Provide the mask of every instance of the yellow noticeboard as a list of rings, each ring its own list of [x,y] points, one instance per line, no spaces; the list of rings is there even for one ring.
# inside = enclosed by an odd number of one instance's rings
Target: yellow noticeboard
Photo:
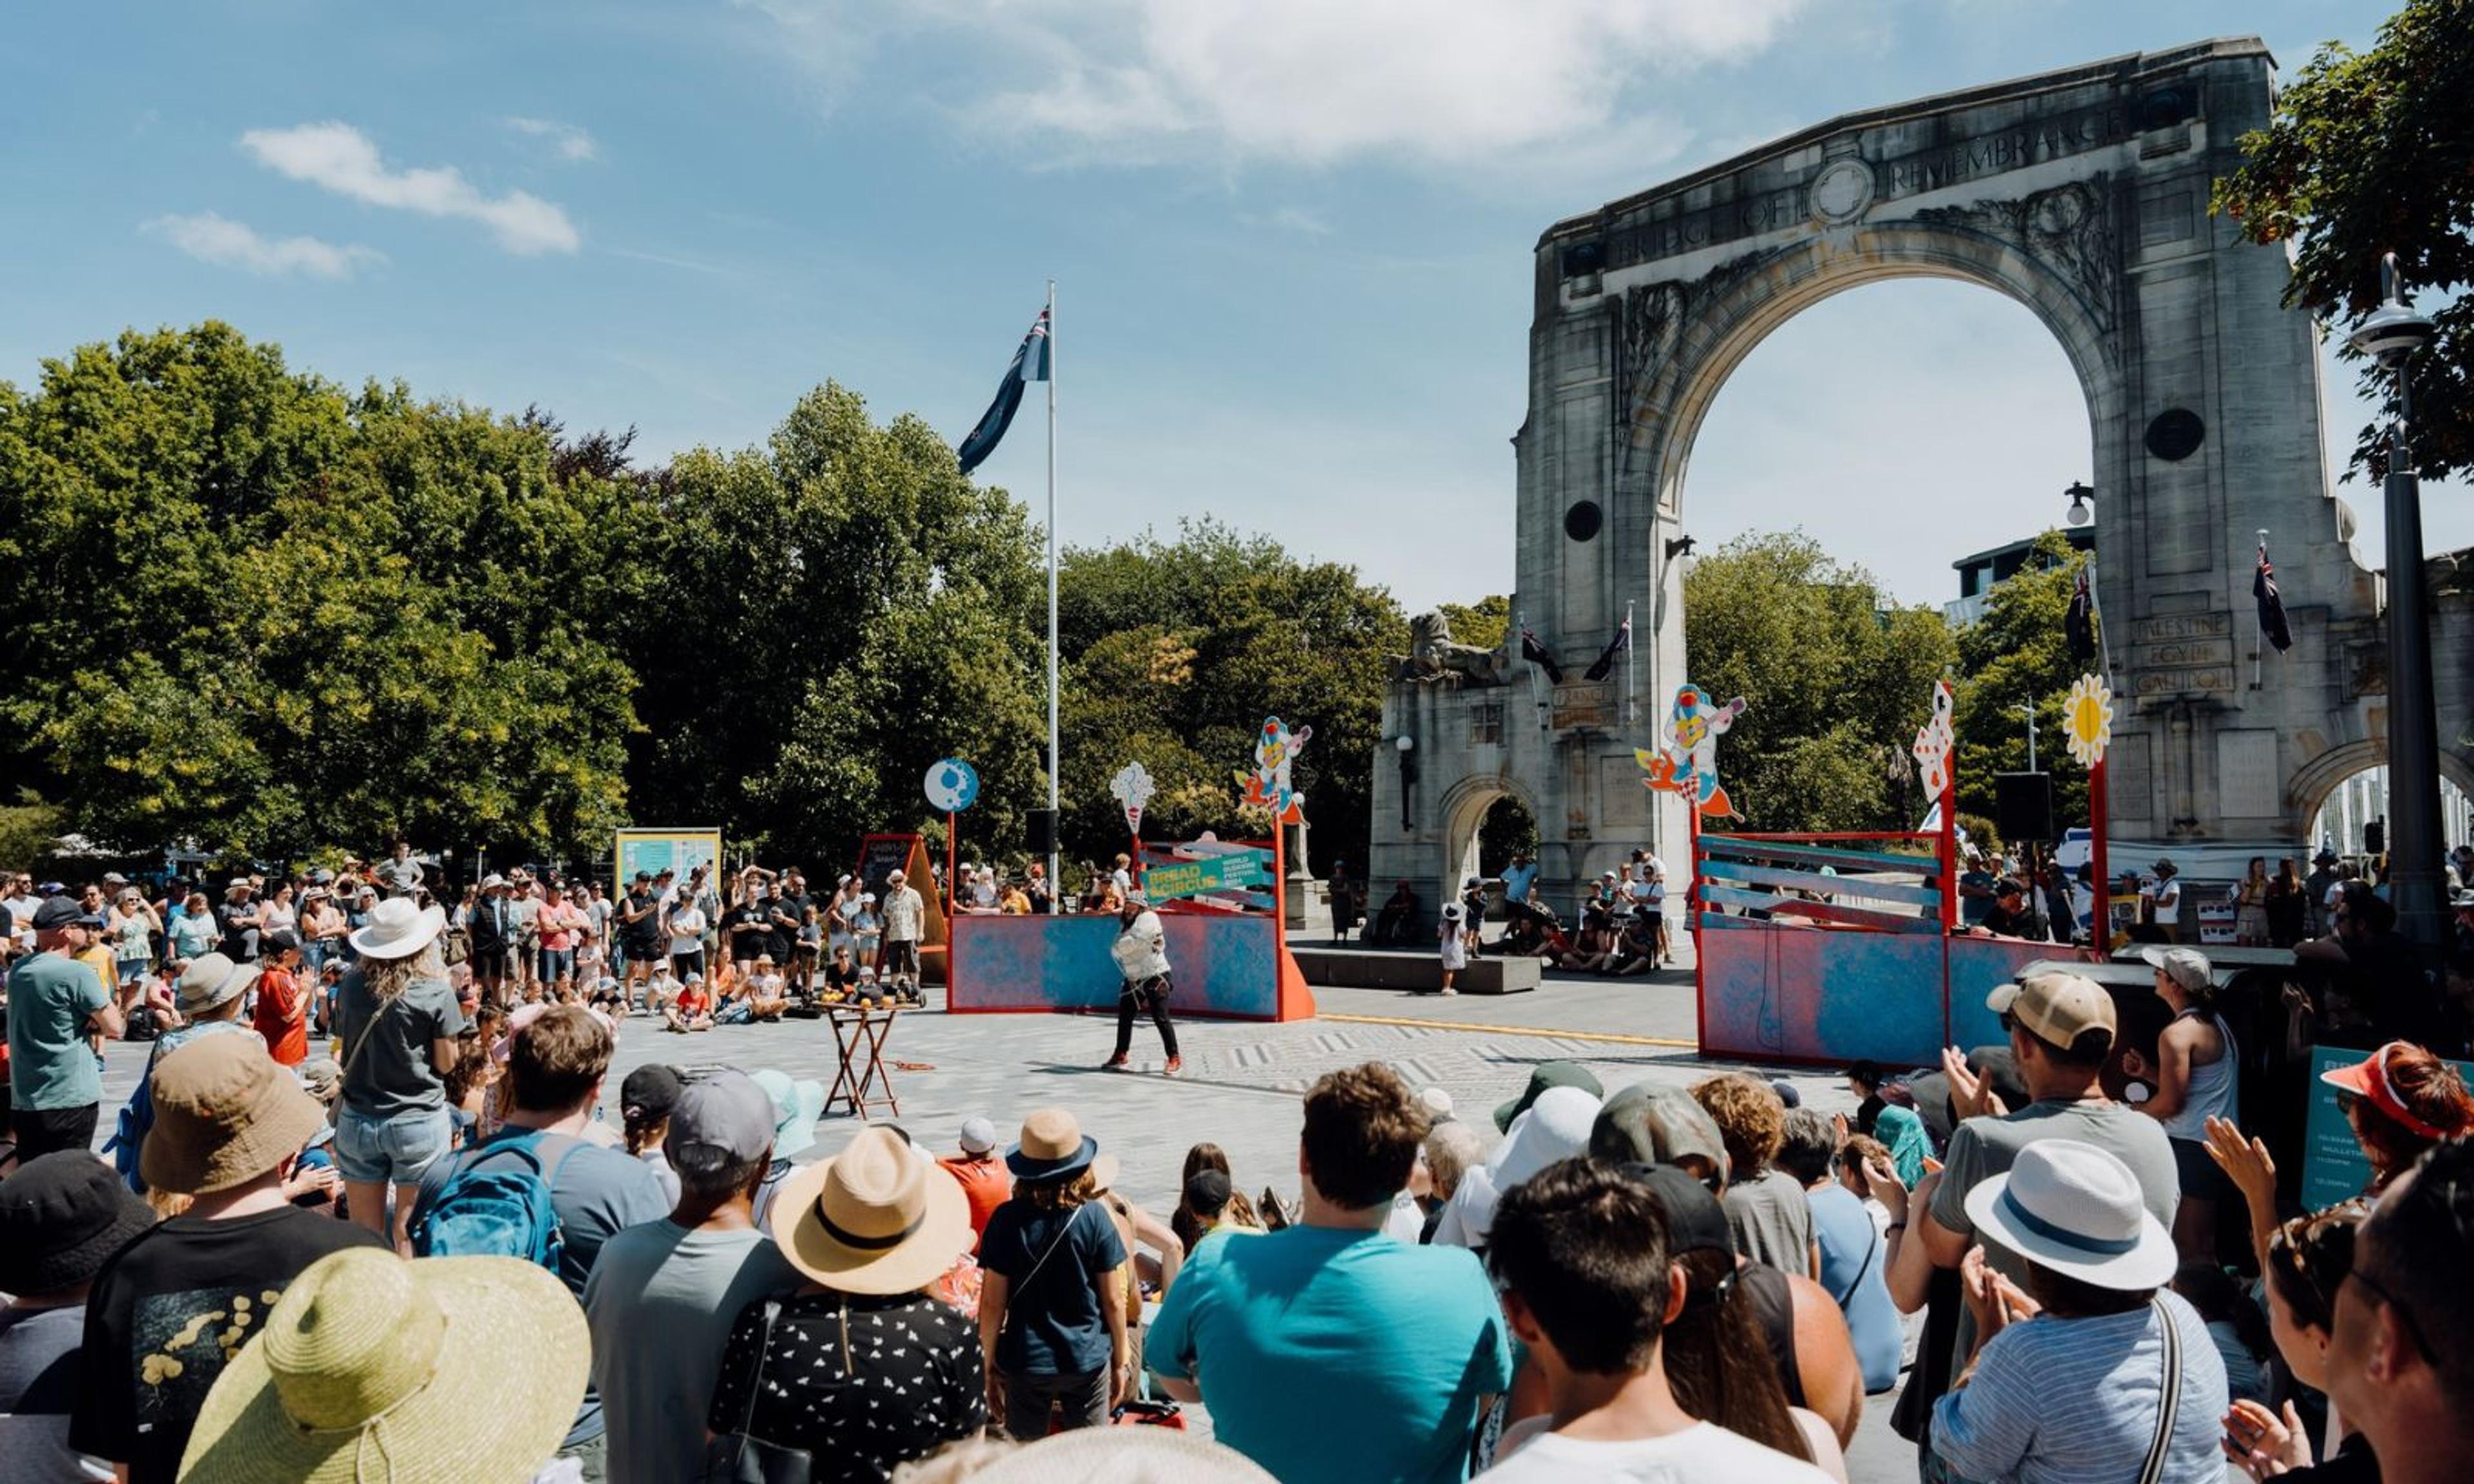
[[[639,871],[657,877],[665,869],[674,872],[679,880],[685,881],[698,865],[718,871],[723,843],[720,829],[709,828],[622,828],[616,831],[614,891],[624,892]]]

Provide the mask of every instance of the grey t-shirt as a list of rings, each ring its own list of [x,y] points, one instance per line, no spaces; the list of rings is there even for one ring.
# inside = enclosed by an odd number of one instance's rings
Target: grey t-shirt
[[[697,1475],[721,1356],[734,1322],[745,1305],[773,1292],[794,1290],[803,1281],[768,1237],[754,1229],[731,1232],[691,1231],[665,1219],[626,1229],[606,1241],[584,1290],[584,1303],[592,1336],[592,1376],[606,1409],[608,1477],[612,1484],[667,1484]]]
[[[1964,1209],[1965,1194],[1979,1182],[2009,1170],[2021,1149],[2043,1139],[2074,1139],[2098,1148],[2124,1161],[2139,1183],[2147,1210],[2170,1231],[2179,1200],[2180,1183],[2170,1145],[2160,1122],[2120,1103],[2043,1100],[2003,1116],[1968,1118],[1953,1131],[1945,1160],[1945,1172],[1930,1211],[1933,1221],[1948,1231],[1974,1238],[1977,1233]],[[1989,1265],[2016,1281],[2025,1281],[2025,1261],[1997,1242],[1984,1242]],[[1974,1346],[1973,1318],[1961,1310],[1953,1369],[1963,1366]]]
[[[1739,1252],[1751,1259],[1797,1276],[1809,1276],[1813,1223],[1804,1188],[1781,1169],[1769,1167],[1754,1180],[1728,1185],[1721,1202]]]
[[[433,1069],[430,1057],[433,1041],[459,1037],[467,1023],[449,983],[443,978],[415,978],[394,1001],[382,1006],[368,990],[362,969],[354,968],[339,981],[336,1002],[345,1070],[341,1102],[348,1111],[367,1118],[381,1118],[411,1111],[440,1110],[445,1107],[443,1077]]]
[[[67,1441],[72,1405],[78,1390],[85,1308],[81,1303],[47,1308],[18,1309],[0,1306],[0,1478],[12,1480],[109,1480],[115,1477],[110,1464],[70,1448]]]

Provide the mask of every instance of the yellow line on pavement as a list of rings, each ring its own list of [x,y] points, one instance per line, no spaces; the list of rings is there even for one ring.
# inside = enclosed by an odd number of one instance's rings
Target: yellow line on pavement
[[[1477,1033],[1490,1033],[1687,1049],[1697,1049],[1697,1042],[1672,1039],[1581,1031],[1448,1021],[1434,1019],[1319,1013],[1318,1019],[1343,1022],[1426,1028]]]

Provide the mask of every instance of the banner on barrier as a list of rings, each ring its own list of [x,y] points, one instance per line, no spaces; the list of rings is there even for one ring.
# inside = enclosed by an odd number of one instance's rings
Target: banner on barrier
[[[1271,880],[1268,852],[1249,850],[1195,860],[1148,866],[1143,875],[1144,892],[1154,902],[1266,884]]]

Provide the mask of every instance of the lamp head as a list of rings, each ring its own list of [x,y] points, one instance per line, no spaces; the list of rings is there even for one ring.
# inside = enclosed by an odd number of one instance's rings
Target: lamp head
[[[2431,319],[2415,312],[2405,301],[2393,252],[2383,256],[2382,272],[2384,301],[2347,338],[2356,349],[2373,357],[2385,368],[2395,371],[2435,338],[2435,327]]]
[[[1416,745],[1413,737],[1404,733],[1397,737],[1395,744],[1398,752],[1404,756],[1414,751]]]
[[[2089,504],[2095,491],[2084,483],[2074,481],[2065,491],[2071,501],[2065,515],[2066,525],[2074,528],[2084,527],[2093,521],[2093,514]]]

